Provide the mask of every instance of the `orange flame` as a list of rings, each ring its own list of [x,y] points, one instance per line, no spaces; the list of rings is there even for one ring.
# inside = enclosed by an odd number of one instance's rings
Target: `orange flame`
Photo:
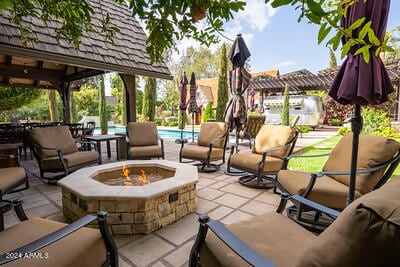
[[[124,183],[125,186],[131,186],[133,185],[131,181],[130,182],[129,174],[129,170],[124,164],[122,170],[122,174],[125,178],[126,176],[126,181]]]
[[[141,173],[137,178],[138,183],[141,184],[149,184],[150,182],[147,178],[147,176],[144,170],[141,169],[141,171],[140,169]]]

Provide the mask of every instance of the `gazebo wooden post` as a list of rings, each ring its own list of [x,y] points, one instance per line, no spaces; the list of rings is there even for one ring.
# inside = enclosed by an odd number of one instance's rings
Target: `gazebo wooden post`
[[[127,122],[135,122],[136,120],[136,75],[126,74],[121,73],[119,74],[124,84],[124,86],[126,94],[126,106]]]
[[[71,122],[70,113],[70,83],[68,82],[62,82],[58,87],[57,89],[60,94],[63,104],[63,122],[65,123],[69,123]]]

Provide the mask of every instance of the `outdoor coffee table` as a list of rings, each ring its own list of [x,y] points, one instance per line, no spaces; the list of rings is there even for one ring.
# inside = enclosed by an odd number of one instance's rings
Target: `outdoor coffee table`
[[[95,141],[96,143],[98,155],[98,163],[101,164],[102,164],[101,150],[101,143],[102,141],[106,141],[107,145],[107,154],[108,158],[111,158],[111,154],[110,143],[111,140],[115,140],[116,142],[116,146],[117,160],[120,160],[119,149],[117,142],[117,139],[121,138],[125,138],[123,136],[115,135],[97,135],[93,136],[88,136],[84,137],[85,140],[90,141]]]

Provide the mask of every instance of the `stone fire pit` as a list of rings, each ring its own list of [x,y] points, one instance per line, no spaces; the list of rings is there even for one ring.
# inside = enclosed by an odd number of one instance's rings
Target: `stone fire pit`
[[[196,184],[198,180],[197,167],[165,160],[148,160],[144,161],[134,160],[101,165],[81,169],[71,174],[59,181],[62,191],[62,200],[64,217],[75,220],[87,214],[93,214],[101,210],[109,212],[108,223],[113,234],[129,234],[150,233],[177,220],[196,209]],[[153,183],[137,186],[124,186],[119,182],[114,182],[120,177],[124,164],[133,175],[143,168],[146,173],[157,177]]]

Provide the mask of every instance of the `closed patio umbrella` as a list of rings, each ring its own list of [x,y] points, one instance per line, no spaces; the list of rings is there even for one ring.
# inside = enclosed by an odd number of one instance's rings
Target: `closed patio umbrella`
[[[254,89],[251,89],[250,92],[250,103],[249,110],[252,112],[254,112],[255,108],[255,93]]]
[[[195,76],[194,72],[192,72],[190,82],[190,95],[188,107],[188,112],[191,113],[192,113],[192,142],[194,142],[194,118],[195,118],[194,114],[198,111],[198,107],[196,101],[196,92],[197,88],[196,83]]]
[[[187,87],[188,81],[186,76],[186,72],[184,72],[180,81],[181,86],[180,91],[180,103],[179,108],[181,115],[181,119],[184,119],[185,117],[183,113],[186,112],[187,106],[187,100],[186,102],[187,96]],[[183,121],[181,126],[180,124],[181,132],[181,141],[183,138],[183,130],[185,126],[185,122]]]
[[[245,101],[243,95],[247,88],[251,77],[251,74],[247,72],[244,67],[246,59],[251,55],[243,39],[240,34],[238,34],[228,55],[233,65],[233,69],[228,72],[228,80],[230,91],[231,96],[224,114],[225,122],[229,124],[229,128],[231,131],[236,128],[236,142],[238,145],[238,132],[245,127],[246,122],[247,118]]]
[[[259,101],[258,110],[259,114],[263,114],[265,110],[264,107],[264,95],[262,87],[260,90],[260,94]]]
[[[355,109],[351,121],[353,136],[351,160],[350,173],[351,171],[350,179],[348,203],[350,203],[354,200],[358,151],[359,135],[362,128],[361,105],[376,105],[387,101],[389,93],[393,92],[393,88],[387,72],[380,57],[375,55],[375,50],[372,44],[369,54],[370,58],[369,63],[365,62],[362,54],[355,55],[356,50],[360,47],[355,46],[351,49],[346,59],[343,63],[329,91],[329,95],[338,102],[344,104],[355,104]],[[357,1],[347,10],[347,14],[341,20],[341,26],[345,29],[349,28],[354,22],[363,17],[366,17],[364,24],[371,20],[371,28],[382,43],[384,39],[390,4],[390,0],[383,0],[377,1],[369,0],[367,1]],[[352,31],[353,37],[358,37],[361,28]],[[348,42],[347,38],[343,38],[343,43]]]
[[[230,131],[236,128],[235,141],[238,146],[239,140],[239,132],[245,127],[247,119],[247,113],[245,101],[243,95],[249,84],[251,78],[251,74],[247,72],[244,66],[247,59],[250,55],[250,53],[240,33],[238,34],[233,44],[228,56],[233,65],[233,69],[228,72],[228,81],[230,89],[230,96],[231,96],[224,114],[225,122],[228,124]],[[232,171],[228,166],[226,173],[231,174],[238,174],[243,172]]]

